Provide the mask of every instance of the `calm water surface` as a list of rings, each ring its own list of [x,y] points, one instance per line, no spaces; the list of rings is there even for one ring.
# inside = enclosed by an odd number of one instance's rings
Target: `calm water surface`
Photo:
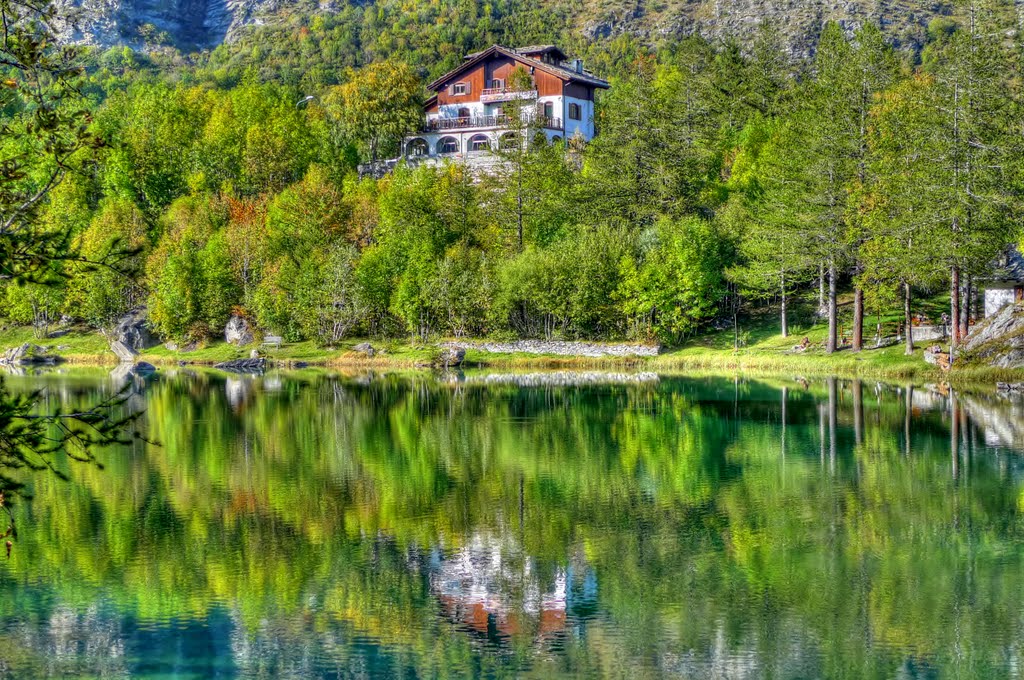
[[[456,379],[275,374],[259,377],[165,371],[135,386],[129,407],[145,410],[141,426],[155,442],[101,452],[104,468],[70,466],[71,483],[40,475],[33,480],[34,502],[18,509],[21,535],[9,560],[0,559],[0,677],[338,677],[557,676],[777,678],[858,677],[1019,677],[1024,671],[1024,407],[1011,401],[849,381],[796,382],[653,376],[472,376]],[[45,387],[53,403],[92,400],[115,389],[118,381],[102,372],[7,377],[17,389]]]

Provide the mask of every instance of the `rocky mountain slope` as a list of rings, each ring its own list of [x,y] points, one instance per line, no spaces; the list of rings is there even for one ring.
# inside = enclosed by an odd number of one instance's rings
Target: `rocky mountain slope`
[[[950,11],[948,3],[909,0],[513,0],[496,10],[494,5],[481,3],[479,11],[498,14],[496,24],[514,25],[519,13],[550,13],[556,33],[567,32],[581,40],[601,40],[628,33],[648,43],[698,33],[710,38],[750,36],[762,21],[772,21],[785,33],[795,53],[805,54],[813,49],[813,40],[823,22],[834,19],[851,30],[865,21],[880,22],[896,44],[911,48],[921,44],[928,21]],[[107,46],[126,44],[136,48],[156,44],[171,44],[183,50],[208,48],[234,40],[251,27],[282,21],[299,14],[329,13],[346,7],[365,6],[370,9],[393,0],[369,0],[331,4],[330,0],[311,2],[307,0],[57,0],[76,14],[63,28],[62,36],[66,41]],[[404,4],[400,11],[414,17],[417,4],[452,4],[459,0],[417,0],[410,5]]]

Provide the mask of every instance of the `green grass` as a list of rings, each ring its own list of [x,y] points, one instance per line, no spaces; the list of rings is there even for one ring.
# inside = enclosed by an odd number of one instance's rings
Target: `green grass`
[[[467,368],[535,369],[540,368],[584,369],[603,368],[652,370],[662,372],[687,371],[743,372],[764,375],[785,375],[858,377],[919,382],[950,382],[956,385],[992,385],[995,381],[1024,382],[1024,370],[1005,370],[974,364],[961,365],[947,374],[923,361],[923,342],[911,357],[904,354],[903,344],[854,352],[846,348],[828,356],[822,349],[827,332],[826,324],[813,318],[813,299],[795,305],[789,338],[781,337],[774,308],[741,317],[738,326],[739,348],[734,348],[734,332],[731,328],[702,335],[655,358],[604,357],[600,358],[529,354],[493,354],[473,349],[466,351]],[[299,362],[335,368],[416,368],[429,364],[439,351],[434,344],[412,344],[398,340],[387,341],[371,340],[372,346],[385,351],[371,359],[351,349],[362,339],[350,339],[333,348],[322,348],[310,342],[283,343],[281,347],[259,346],[260,354],[283,366],[293,366]],[[117,361],[100,333],[77,327],[63,337],[37,340],[29,328],[0,329],[0,350],[27,342],[48,346],[73,363],[112,364]],[[143,352],[139,358],[157,365],[169,365],[182,361],[203,365],[249,357],[254,345],[239,348],[216,339],[192,351],[171,350],[161,345]],[[936,320],[944,309],[941,295],[932,300],[923,300],[914,308]],[[840,310],[841,325],[846,333],[851,326],[852,300],[842,299]],[[801,354],[791,350],[806,336],[812,347]],[[872,337],[877,319],[870,315],[865,335]],[[883,323],[899,320],[898,311],[882,316]]]

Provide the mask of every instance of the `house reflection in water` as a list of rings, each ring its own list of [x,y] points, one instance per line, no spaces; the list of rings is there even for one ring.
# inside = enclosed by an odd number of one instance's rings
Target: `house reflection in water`
[[[596,606],[597,576],[581,559],[572,558],[566,566],[556,567],[543,574],[532,557],[525,555],[513,540],[487,533],[475,533],[464,546],[449,553],[435,550],[431,559],[430,588],[441,604],[444,617],[491,642],[499,643],[512,637],[531,636],[537,644],[549,641],[566,632],[569,620],[582,618]]]

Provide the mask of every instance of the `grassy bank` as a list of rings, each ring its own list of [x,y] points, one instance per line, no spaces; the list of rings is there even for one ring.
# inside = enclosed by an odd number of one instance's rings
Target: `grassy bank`
[[[845,349],[828,356],[822,348],[827,328],[820,324],[800,329],[786,338],[773,334],[767,320],[762,324],[750,324],[740,335],[728,330],[707,334],[652,358],[584,357],[535,354],[496,354],[473,349],[467,351],[466,362],[471,367],[505,369],[590,369],[609,368],[665,372],[714,371],[815,376],[858,377],[892,381],[943,382],[967,384],[1024,381],[1024,370],[1007,370],[973,366],[957,367],[947,375],[924,361],[921,347],[908,357],[902,345],[856,352]],[[342,368],[416,368],[428,364],[439,352],[434,345],[416,345],[401,341],[371,342],[383,352],[372,358],[350,349],[361,341],[353,339],[336,348],[321,348],[310,342],[285,343],[280,347],[259,347],[261,355],[284,367],[304,364]],[[0,331],[0,350],[27,342],[43,345],[73,364],[112,365],[118,362],[100,333],[79,327],[59,337],[36,339],[29,328],[10,328]],[[162,366],[184,363],[206,365],[250,356],[253,346],[239,348],[220,341],[186,352],[160,346],[144,351],[138,359]],[[811,345],[805,352],[794,352],[792,348],[806,336]],[[733,348],[737,334],[740,338],[739,348]]]

